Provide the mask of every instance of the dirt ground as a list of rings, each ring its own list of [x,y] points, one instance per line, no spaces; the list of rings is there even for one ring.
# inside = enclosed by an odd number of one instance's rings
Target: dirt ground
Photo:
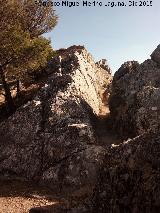
[[[59,205],[61,201],[53,195],[53,192],[43,187],[39,187],[32,183],[18,180],[9,180],[11,179],[6,180],[0,179],[0,213],[28,213],[31,208],[40,207],[46,207],[48,206],[53,207]]]
[[[86,187],[82,187],[82,188],[71,193],[66,193],[56,194],[53,190],[40,186],[37,184],[22,180],[14,179],[7,179],[3,177],[0,177],[0,213],[67,213],[69,209],[70,210],[84,201],[89,194],[93,193],[93,187],[90,186]]]

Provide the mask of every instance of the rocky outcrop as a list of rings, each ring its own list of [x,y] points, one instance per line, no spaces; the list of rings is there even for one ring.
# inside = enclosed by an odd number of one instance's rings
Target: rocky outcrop
[[[155,213],[160,211],[160,132],[160,78],[160,46],[158,46],[151,56],[151,60],[147,60],[143,63],[141,65],[134,61],[124,63],[116,73],[113,79],[112,91],[109,103],[111,112],[111,117],[114,128],[120,133],[123,138],[131,137],[134,139],[129,139],[118,145],[112,144],[110,148],[108,146],[103,166],[101,168],[99,172],[99,176],[93,197],[92,197],[88,203],[91,207],[88,212],[102,213],[111,212],[119,213],[123,212],[132,213],[138,212],[151,213]]]
[[[128,62],[123,64],[119,70],[115,74],[113,81],[112,90],[112,94],[110,98],[110,108],[112,120],[114,121],[114,127],[122,136],[129,137],[133,137],[140,134],[150,131],[156,132],[160,126],[160,65],[159,61],[160,49],[159,45],[156,50],[152,53],[151,58],[140,64],[134,61]]]
[[[157,46],[157,47],[151,55],[151,59],[157,63],[158,63],[159,66],[160,64],[160,45]]]
[[[34,98],[24,106],[20,107],[7,121],[0,124],[0,175],[14,175],[24,177],[35,180],[52,188],[61,191],[65,190],[69,192],[75,190],[72,196],[76,195],[78,189],[85,194],[84,199],[94,189],[94,193],[78,205],[76,204],[65,212],[79,213],[83,212],[102,213],[110,212],[119,213],[135,213],[140,212],[149,213],[160,212],[160,136],[159,132],[160,128],[160,65],[159,61],[160,49],[160,45],[153,53],[150,59],[141,64],[135,61],[125,62],[115,74],[111,91],[111,84],[112,78],[110,74],[110,70],[105,60],[95,63],[89,53],[82,46],[74,46],[69,48],[57,51],[57,54],[50,63],[46,72],[49,77],[45,84]],[[108,103],[108,93],[112,93],[109,99],[109,105],[111,113],[108,124],[112,123],[113,127],[124,138],[128,138],[124,142],[115,144],[111,143],[100,145],[96,139],[94,128],[94,115],[101,115],[101,108],[104,104],[103,95]]]
[[[96,63],[96,65],[104,70],[105,70],[110,74],[112,74],[112,72],[108,64],[106,59],[102,59]]]
[[[111,212],[120,213],[126,212],[129,213],[139,212],[148,213],[155,213],[160,211],[160,161],[159,157],[160,151],[160,134],[144,134],[117,146],[113,147],[109,149],[105,159],[104,164],[100,172],[99,178],[95,192],[90,204],[91,207],[90,212],[101,213]]]
[[[104,86],[110,84],[112,77],[108,72],[95,64],[92,56],[88,53],[84,47],[78,46],[74,46],[67,49],[57,51],[57,55],[53,58],[46,70],[47,75],[49,75],[48,79],[32,101],[21,107],[7,120],[0,124],[0,171],[1,175],[15,175],[38,181],[50,187],[60,190],[67,189],[73,190],[86,185],[91,185],[95,183],[97,171],[102,161],[105,154],[105,149],[97,144],[96,138],[92,126],[92,117],[99,114],[102,103],[100,95],[105,91]]]
[[[141,64],[135,61],[128,62],[124,63],[121,67],[115,74],[113,79],[112,88],[109,104],[111,115],[111,120],[114,128],[124,138],[133,137],[119,144],[111,144],[111,146],[106,147],[106,154],[102,165],[99,171],[99,175],[95,189],[92,197],[85,201],[83,205],[84,212],[99,213],[106,213],[110,212],[119,213],[135,213],[139,212],[148,213],[156,213],[160,211],[160,132],[159,134],[160,126],[160,64],[159,62],[160,46],[158,46],[151,56],[151,59]]]

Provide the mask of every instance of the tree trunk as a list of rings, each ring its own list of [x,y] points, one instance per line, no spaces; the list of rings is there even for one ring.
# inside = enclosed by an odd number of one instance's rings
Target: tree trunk
[[[4,71],[2,67],[0,67],[0,76],[2,81],[3,89],[4,87],[5,96],[5,100],[7,104],[7,109],[9,113],[11,113],[15,111],[15,107],[11,93],[10,89],[5,77]]]

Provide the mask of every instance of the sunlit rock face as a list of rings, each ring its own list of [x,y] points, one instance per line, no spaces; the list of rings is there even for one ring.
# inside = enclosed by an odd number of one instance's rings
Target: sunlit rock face
[[[112,80],[111,74],[102,68],[96,65],[92,57],[83,46],[74,46],[67,49],[59,50],[56,55],[49,64],[46,72],[49,76],[44,85],[33,99],[25,105],[19,108],[14,115],[4,122],[0,124],[0,171],[1,175],[12,175],[24,177],[38,181],[50,187],[55,188],[61,191],[65,188],[72,190],[89,184],[91,185],[95,183],[97,171],[102,161],[105,154],[105,149],[97,145],[96,140],[92,126],[92,117],[99,114],[102,102],[100,94],[106,91],[106,86],[109,86]]]
[[[112,94],[110,98],[110,109],[114,127],[120,134],[126,137],[133,137],[140,134],[150,131],[154,132],[158,130],[160,126],[160,56],[160,46],[158,46],[156,50],[152,53],[151,58],[140,64],[134,61],[124,63],[121,67],[115,74],[113,81],[112,90]]]

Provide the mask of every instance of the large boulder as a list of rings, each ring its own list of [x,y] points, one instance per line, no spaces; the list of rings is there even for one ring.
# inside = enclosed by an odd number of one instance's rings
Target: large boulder
[[[105,158],[104,163],[99,173],[99,178],[96,186],[94,195],[88,204],[91,206],[90,211],[87,212],[98,213],[104,213],[108,212],[121,213],[127,212],[128,213],[134,213],[138,212],[149,213],[156,213],[160,211],[160,154],[160,135],[152,133],[153,134],[149,134],[145,134],[129,140],[117,146],[113,146],[108,151]]]
[[[160,63],[159,58],[160,50],[159,45],[150,58],[141,64],[138,64],[138,62],[132,61],[124,63],[121,67],[115,74],[113,80],[112,89],[112,93],[110,97],[109,105],[110,105],[111,116],[113,123],[114,128],[125,138],[129,137],[133,137],[137,135],[142,134],[149,131],[155,131],[159,129],[160,125]]]
[[[96,138],[92,126],[92,120],[94,116],[99,114],[101,103],[100,90],[104,90],[103,85],[110,84],[112,79],[111,75],[106,71],[96,65],[91,55],[87,52],[85,48],[80,46],[74,46],[67,49],[59,50],[56,55],[49,64],[46,72],[49,76],[44,85],[33,99],[25,105],[19,108],[16,113],[0,124],[0,175],[15,175],[38,181],[46,184],[50,187],[62,190],[66,188],[71,189],[75,189],[90,184],[94,184],[98,168],[101,163],[105,153],[105,149],[97,144]],[[103,77],[96,74],[103,71]],[[99,79],[102,85],[98,85]]]

